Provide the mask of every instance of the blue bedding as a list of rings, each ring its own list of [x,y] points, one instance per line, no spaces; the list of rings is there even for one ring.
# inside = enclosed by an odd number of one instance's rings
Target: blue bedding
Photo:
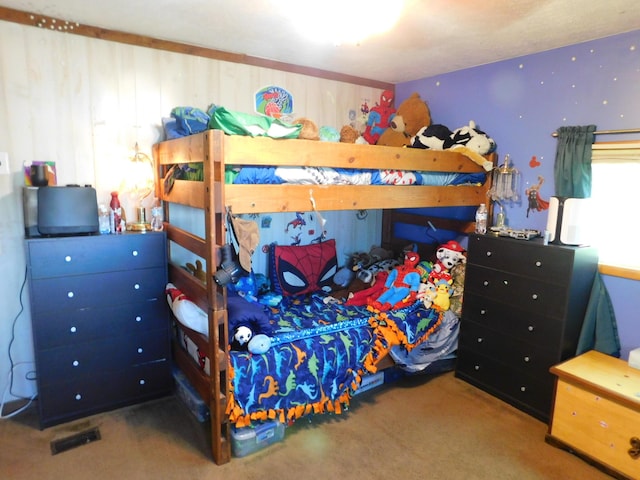
[[[368,307],[347,306],[340,304],[325,304],[323,294],[313,294],[307,300],[300,297],[286,297],[278,307],[268,309],[273,331],[272,347],[264,354],[257,355],[244,351],[230,351],[230,395],[227,412],[232,423],[239,427],[249,425],[253,422],[277,418],[282,422],[290,422],[310,413],[340,412],[349,401],[351,395],[358,387],[363,373],[376,371],[376,363],[395,345],[400,345],[409,350],[424,340],[437,329],[442,319],[442,312],[424,308],[420,302],[403,309],[381,313]]]
[[[345,169],[321,167],[270,167],[246,166],[239,169],[229,169],[233,184],[282,184],[345,185],[417,185],[438,186],[472,184],[483,184],[487,176],[483,173],[463,174],[440,172],[428,172],[389,170]]]

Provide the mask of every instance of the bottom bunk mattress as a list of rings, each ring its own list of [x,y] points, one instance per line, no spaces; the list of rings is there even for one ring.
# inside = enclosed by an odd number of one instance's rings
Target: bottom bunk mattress
[[[438,331],[445,313],[433,308],[425,308],[420,301],[403,308],[381,312],[369,306],[352,306],[333,302],[321,292],[309,295],[286,297],[276,308],[249,302],[245,298],[229,296],[229,326],[237,324],[238,320],[257,322],[269,332],[270,346],[264,353],[256,354],[230,343],[228,354],[229,364],[227,413],[231,422],[240,427],[264,420],[277,419],[283,423],[289,423],[307,414],[331,412],[340,413],[360,385],[362,376],[376,371],[378,362],[388,355],[392,347],[410,352]],[[179,345],[189,353],[205,373],[209,374],[209,359],[202,353],[204,336],[176,322],[175,334]]]

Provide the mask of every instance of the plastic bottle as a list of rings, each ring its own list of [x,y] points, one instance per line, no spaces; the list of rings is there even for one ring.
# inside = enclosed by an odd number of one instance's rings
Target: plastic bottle
[[[99,220],[99,230],[100,234],[108,234],[111,232],[110,221],[111,221],[110,216],[110,212],[108,208],[104,204],[100,204],[98,208]]]
[[[157,198],[154,200],[154,205],[151,209],[152,218],[151,221],[151,227],[153,231],[163,231],[163,210]]]
[[[475,218],[476,220],[475,233],[480,234],[485,234],[487,230],[487,210],[486,205],[482,202],[477,209]]]
[[[122,233],[122,211],[117,191],[113,191],[115,192],[111,192],[111,199],[110,203],[111,215],[111,233]]]

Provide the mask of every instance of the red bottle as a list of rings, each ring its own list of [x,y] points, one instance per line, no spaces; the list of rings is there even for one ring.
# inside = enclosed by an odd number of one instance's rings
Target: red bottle
[[[119,192],[115,191],[111,193],[111,199],[110,203],[111,215],[111,233],[122,233],[122,212],[120,202],[118,197],[118,193]]]

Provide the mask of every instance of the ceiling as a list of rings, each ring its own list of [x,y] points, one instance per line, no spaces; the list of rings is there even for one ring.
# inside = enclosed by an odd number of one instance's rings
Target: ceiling
[[[585,1],[581,0],[406,0],[404,11],[395,26],[387,33],[362,40],[359,45],[320,43],[304,38],[296,26],[283,15],[285,11],[280,0],[109,0],[99,2],[81,0],[0,0],[2,6],[93,26],[309,67],[391,83],[399,83],[596,39],[640,28],[640,1],[634,0]],[[309,16],[319,18],[319,8],[326,5],[326,1],[308,3]],[[354,25],[362,19],[353,17]],[[389,6],[398,0],[388,0]]]

